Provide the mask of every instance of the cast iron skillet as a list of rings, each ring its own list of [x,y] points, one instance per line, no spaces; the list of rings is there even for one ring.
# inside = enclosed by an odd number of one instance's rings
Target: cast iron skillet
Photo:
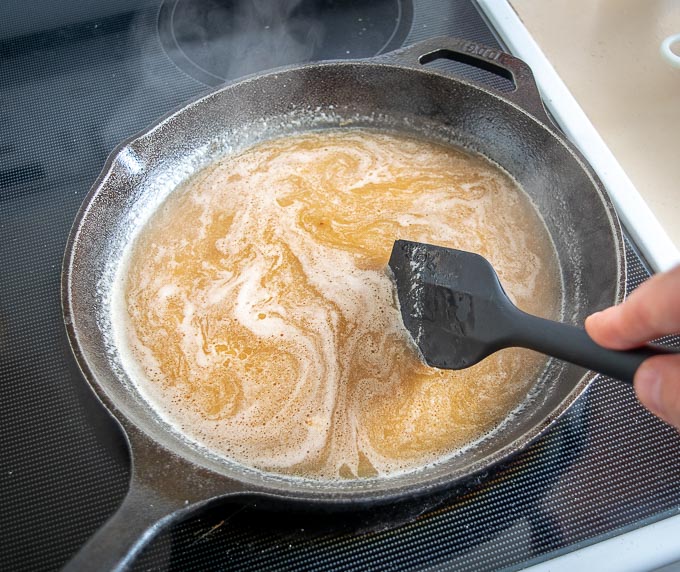
[[[116,274],[123,250],[147,218],[177,184],[216,159],[272,137],[304,131],[351,126],[380,128],[419,135],[432,140],[454,142],[483,154],[506,169],[531,196],[555,244],[563,282],[562,321],[580,324],[589,313],[621,301],[625,276],[623,244],[619,224],[611,204],[592,171],[546,115],[529,68],[523,62],[500,51],[463,40],[439,37],[369,60],[313,63],[249,77],[192,102],[115,149],[83,204],[71,232],[64,261],[62,287],[64,319],[72,348],[82,372],[102,402],[122,425],[132,453],[130,489],[120,508],[66,567],[71,570],[126,568],[147,541],[169,522],[179,520],[215,499],[238,498],[300,506],[314,510],[353,510],[434,496],[459,485],[526,447],[549,427],[589,385],[595,374],[572,365],[551,360],[519,412],[506,426],[463,454],[435,465],[394,477],[327,483],[266,474],[216,457],[190,442],[164,422],[139,395],[121,361],[112,331],[111,292],[117,287]],[[516,90],[502,94],[422,65],[441,58],[464,61],[513,80]]]

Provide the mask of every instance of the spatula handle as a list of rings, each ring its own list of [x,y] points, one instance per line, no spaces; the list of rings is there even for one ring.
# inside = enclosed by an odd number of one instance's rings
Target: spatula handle
[[[514,334],[513,344],[530,349],[573,363],[627,382],[632,384],[635,373],[643,361],[656,355],[680,353],[678,349],[646,346],[638,349],[623,351],[609,350],[595,343],[588,335],[584,329],[530,315],[518,310],[518,315],[512,319],[516,327]]]

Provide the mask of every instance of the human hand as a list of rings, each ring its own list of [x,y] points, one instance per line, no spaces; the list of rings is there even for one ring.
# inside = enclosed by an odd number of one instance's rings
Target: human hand
[[[585,326],[587,332],[595,342],[605,347],[620,350],[631,349],[661,336],[680,333],[680,266],[667,272],[655,275],[636,289],[623,303],[592,315],[586,319]],[[653,413],[666,422],[680,430],[680,354],[669,354],[652,357],[644,361],[635,374],[634,385],[638,400]]]

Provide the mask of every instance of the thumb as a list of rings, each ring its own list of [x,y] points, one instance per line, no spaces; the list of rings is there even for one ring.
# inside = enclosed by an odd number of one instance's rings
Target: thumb
[[[655,356],[643,362],[636,373],[634,381],[635,390],[639,401],[653,413],[680,431],[680,354],[672,355]]]

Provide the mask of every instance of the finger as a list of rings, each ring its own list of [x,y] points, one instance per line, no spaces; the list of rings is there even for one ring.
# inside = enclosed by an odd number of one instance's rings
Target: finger
[[[634,381],[635,390],[639,401],[653,413],[680,431],[680,355],[665,355],[653,357],[643,362],[636,373]]]
[[[668,272],[654,276],[639,287],[621,304],[588,317],[585,323],[586,331],[597,343],[613,349],[629,349],[658,337],[680,332],[680,265]]]

